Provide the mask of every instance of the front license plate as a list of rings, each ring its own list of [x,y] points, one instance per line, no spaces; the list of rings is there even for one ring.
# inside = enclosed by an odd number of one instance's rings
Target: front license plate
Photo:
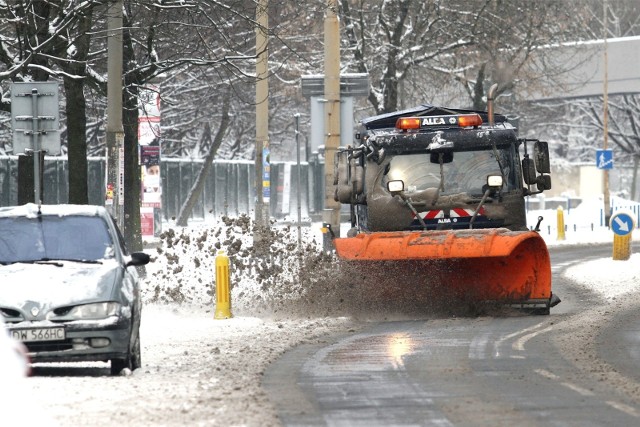
[[[62,327],[56,327],[52,328],[42,328],[20,329],[12,329],[11,334],[14,339],[25,342],[42,341],[56,341],[65,339],[65,329]]]

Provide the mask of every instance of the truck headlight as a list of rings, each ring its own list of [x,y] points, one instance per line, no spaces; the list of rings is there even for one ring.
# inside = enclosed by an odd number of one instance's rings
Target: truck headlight
[[[503,177],[500,175],[489,175],[487,178],[487,186],[491,188],[501,188],[503,184]]]
[[[396,192],[400,192],[404,190],[404,182],[401,180],[392,180],[394,181],[389,181],[387,184],[388,191],[393,193]]]

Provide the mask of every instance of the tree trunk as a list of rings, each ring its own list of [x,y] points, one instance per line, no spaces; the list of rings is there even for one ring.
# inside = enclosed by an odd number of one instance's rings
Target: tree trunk
[[[34,32],[29,35],[29,42],[24,46],[35,46],[40,45],[41,41],[46,40],[50,37],[49,30],[51,23],[51,2],[43,1],[31,2],[29,13],[33,20],[31,24],[25,31]],[[27,72],[33,77],[33,81],[47,82],[50,76],[49,70],[50,66],[48,55],[35,55],[32,62],[36,67],[29,67]],[[51,47],[44,52],[51,55]]]
[[[85,80],[80,78],[74,78],[70,76],[86,76],[86,63],[90,50],[92,19],[91,10],[78,19],[78,36],[75,40],[75,51],[69,61],[61,61],[61,66],[65,71],[64,86],[66,102],[68,157],[69,203],[74,204],[89,204],[88,187],[88,172],[86,126],[87,122],[85,94],[84,95]]]
[[[487,105],[485,99],[484,87],[485,79],[485,70],[486,64],[482,64],[477,73],[477,78],[473,88],[473,109],[482,111],[486,109]]]
[[[213,141],[211,144],[202,168],[199,172],[186,200],[180,210],[176,224],[183,227],[188,225],[188,220],[195,204],[202,192],[203,188],[214,158],[229,125],[230,119],[229,114],[230,94],[227,92],[224,102],[220,124]],[[211,141],[211,131],[208,123],[206,123],[202,138],[202,142]]]
[[[128,248],[132,251],[139,251],[143,249],[142,242],[140,217],[141,179],[141,171],[139,162],[138,147],[138,97],[134,94],[128,94],[123,101],[124,154],[124,228],[123,232]],[[133,86],[127,85],[125,92],[134,90]]]
[[[64,85],[66,97],[67,134],[68,148],[69,180],[69,203],[74,204],[88,204],[88,176],[87,153],[86,130],[86,110],[85,99],[83,91],[84,85],[82,81],[64,77]]]
[[[126,68],[136,63],[133,45],[129,31],[125,29],[123,33],[123,73],[125,77],[123,92],[123,119],[124,141],[124,227],[123,234],[128,248],[133,252],[143,250],[140,217],[141,195],[141,173],[138,150],[138,119],[139,115],[138,96],[139,79],[137,75]],[[130,23],[125,23],[126,28]]]

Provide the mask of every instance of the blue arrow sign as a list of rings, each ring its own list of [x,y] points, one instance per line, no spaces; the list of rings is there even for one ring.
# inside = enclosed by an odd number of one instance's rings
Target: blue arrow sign
[[[621,236],[625,236],[631,233],[634,227],[634,223],[633,219],[629,214],[621,212],[613,215],[610,220],[610,224],[612,231],[616,234]]]
[[[596,165],[598,169],[604,169],[608,170],[613,168],[613,153],[611,149],[601,150],[596,150]]]

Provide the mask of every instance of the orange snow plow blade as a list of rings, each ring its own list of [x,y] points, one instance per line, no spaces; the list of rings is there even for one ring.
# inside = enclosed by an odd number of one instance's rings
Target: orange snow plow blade
[[[531,231],[514,232],[507,229],[475,229],[471,230],[457,230],[414,232],[392,232],[362,233],[352,238],[336,238],[334,242],[339,258],[367,269],[372,263],[383,263],[390,266],[404,266],[390,279],[402,283],[404,273],[416,276],[436,289],[475,301],[494,301],[507,303],[540,305],[548,307],[551,299],[551,272],[549,254],[545,243],[538,233]]]

